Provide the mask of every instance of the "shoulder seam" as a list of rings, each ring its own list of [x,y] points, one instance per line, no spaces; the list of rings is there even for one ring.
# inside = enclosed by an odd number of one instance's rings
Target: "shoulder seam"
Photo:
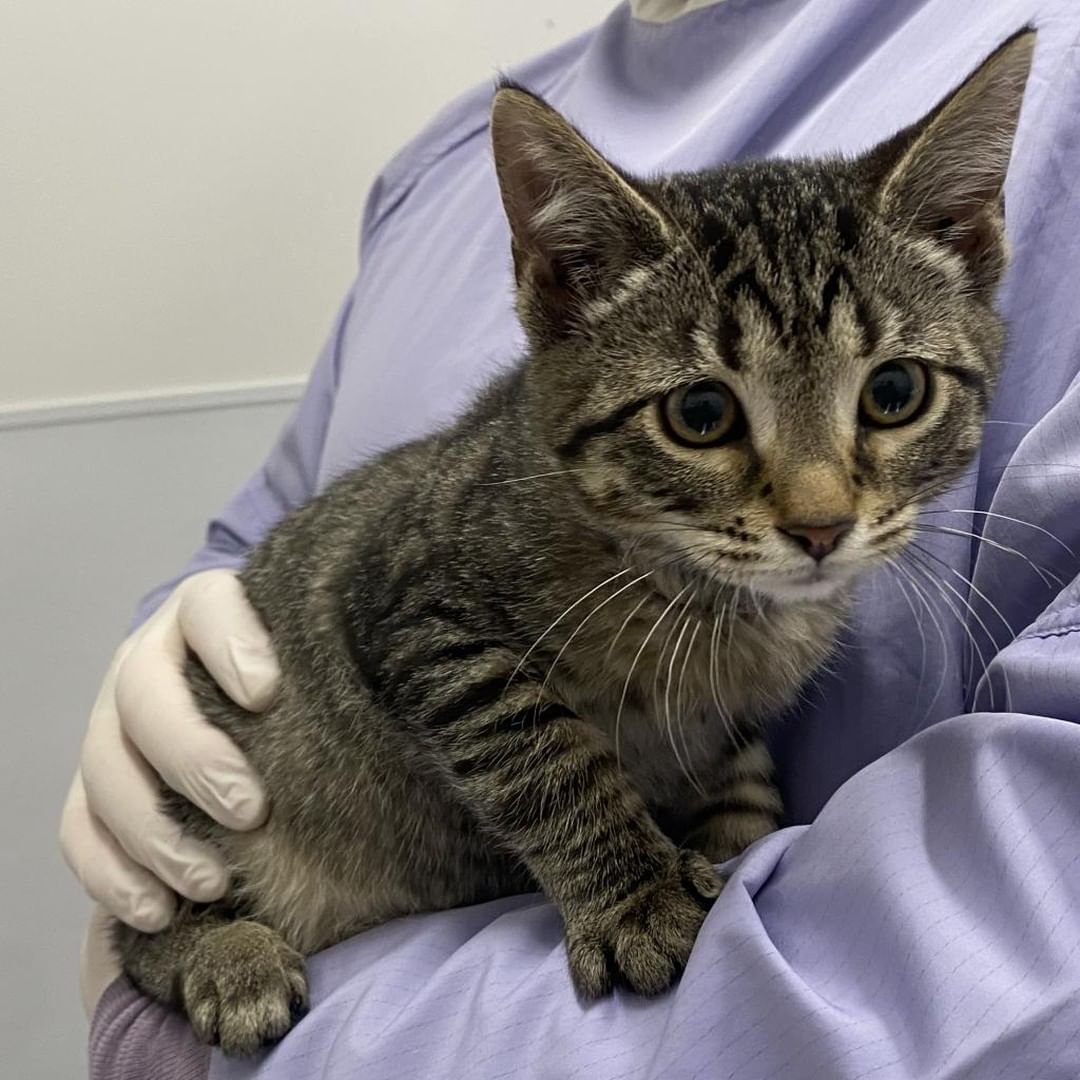
[[[369,243],[389,216],[399,207],[419,181],[433,165],[487,129],[489,121],[486,108],[481,121],[467,116],[448,124],[442,132],[437,132],[440,116],[436,117],[398,152],[379,177],[385,181],[388,174],[392,174],[394,163],[402,159],[410,149],[425,139],[430,139],[430,145],[422,157],[412,163],[386,187],[365,231],[364,240]],[[542,94],[549,94],[565,72],[565,65],[553,73],[548,71],[545,78],[530,77],[531,62],[526,62],[520,76],[527,85]],[[594,31],[589,30],[578,35],[544,56],[556,53],[579,54],[586,49]],[[488,89],[488,99],[494,95],[497,79],[492,79],[488,83],[475,86],[458,97],[445,108],[448,112],[472,95],[479,96],[486,85]],[[502,72],[500,77],[519,77],[510,72]]]
[[[369,227],[369,237],[377,231],[389,215],[399,206],[419,180],[435,163],[467,142],[486,129],[488,124],[487,119],[481,124],[474,124],[448,143],[440,143],[403,175],[392,188],[387,191],[377,212]]]

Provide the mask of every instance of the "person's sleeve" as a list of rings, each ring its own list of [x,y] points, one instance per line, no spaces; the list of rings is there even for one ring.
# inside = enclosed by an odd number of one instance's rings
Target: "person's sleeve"
[[[352,291],[340,308],[330,335],[309,378],[305,392],[263,464],[208,525],[204,542],[180,572],[154,589],[139,603],[132,628],[141,625],[180,581],[194,573],[215,568],[240,568],[250,551],[287,512],[309,499],[316,491],[328,423],[332,413],[343,344],[352,305]]]
[[[649,1001],[623,994],[586,1006],[577,1001],[568,977],[559,914],[541,897],[522,897],[385,924],[310,959],[312,1011],[280,1045],[254,1061],[210,1056],[212,1080],[391,1080],[545,1078],[604,1080],[1018,1080],[1073,1080],[1080,1075],[1080,623],[1079,582],[995,660],[995,677],[1009,680],[1013,710],[971,713],[935,725],[859,772],[842,786],[811,825],[785,829],[754,846],[738,865],[707,920],[681,983],[669,995]],[[96,1012],[91,1038],[91,1080],[202,1079],[204,1058],[180,1017],[140,997],[121,979],[107,992]]]
[[[288,1038],[260,1062],[213,1060],[213,1080],[339,1080],[359,1074],[370,1080],[550,1078],[589,1080],[895,1080],[1075,1080],[1080,1072],[1080,588],[1075,587],[996,658],[996,677],[1009,679],[1013,712],[975,712],[936,724],[862,770],[842,786],[811,825],[784,829],[751,848],[709,914],[680,985],[651,1002],[623,994],[586,1006],[576,1000],[568,975],[556,909],[538,897],[509,899],[484,906],[396,921],[358,936],[312,959],[313,1009]]]
[[[126,978],[119,978],[106,990],[96,1008],[89,1035],[89,1080],[207,1080],[210,1061],[210,1049],[196,1040],[188,1024],[178,1013],[160,1006],[141,995]]]

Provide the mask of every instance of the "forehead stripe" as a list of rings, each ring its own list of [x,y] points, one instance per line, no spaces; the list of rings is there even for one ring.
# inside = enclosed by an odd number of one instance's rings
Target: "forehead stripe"
[[[781,312],[761,284],[753,268],[748,268],[735,276],[725,287],[725,293],[733,301],[742,296],[747,296],[756,302],[772,322],[779,337],[783,336],[785,327]]]
[[[822,290],[821,311],[817,319],[818,328],[824,335],[828,330],[831,322],[834,304],[839,296],[842,286],[846,286],[847,292],[854,305],[857,319],[863,332],[865,353],[872,353],[879,342],[881,333],[878,322],[856,290],[852,276],[846,266],[838,263],[830,273]]]
[[[854,250],[859,244],[859,227],[857,215],[850,205],[843,204],[836,209],[836,227],[842,250],[846,252]]]
[[[762,285],[753,268],[748,268],[733,277],[725,287],[725,294],[732,302],[743,296],[756,303],[771,321],[778,336],[784,336],[784,324],[781,312]],[[719,355],[722,362],[733,371],[739,371],[742,365],[739,355],[739,345],[744,332],[735,314],[721,315],[718,340]]]

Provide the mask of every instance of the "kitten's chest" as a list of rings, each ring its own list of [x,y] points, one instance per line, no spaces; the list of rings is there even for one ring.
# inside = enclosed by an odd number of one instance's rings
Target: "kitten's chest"
[[[657,623],[658,614],[647,610],[636,611],[628,621],[617,611],[573,640],[551,673],[551,684],[576,714],[606,731],[624,767],[648,801],[668,804],[707,793],[737,749],[757,734],[762,724],[791,705],[804,685],[825,662],[833,650],[843,608],[838,603],[777,610],[771,613],[715,611],[710,614],[686,613],[668,629]]]

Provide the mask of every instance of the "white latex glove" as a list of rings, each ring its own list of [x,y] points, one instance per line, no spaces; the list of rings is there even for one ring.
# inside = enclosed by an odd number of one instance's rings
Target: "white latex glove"
[[[112,914],[136,928],[151,932],[167,926],[175,908],[177,892],[194,901],[210,901],[224,894],[228,881],[225,867],[209,846],[187,837],[158,808],[159,777],[228,828],[243,830],[259,826],[268,810],[262,785],[234,743],[199,715],[181,673],[187,648],[193,650],[233,701],[255,712],[267,707],[275,693],[281,676],[267,633],[245,597],[234,571],[212,570],[196,574],[182,582],[149,620],[120,646],[107,672],[90,717],[79,765],[62,814],[60,840],[65,859],[88,893]],[[87,984],[86,962],[102,949],[89,941],[84,950],[84,991]]]

